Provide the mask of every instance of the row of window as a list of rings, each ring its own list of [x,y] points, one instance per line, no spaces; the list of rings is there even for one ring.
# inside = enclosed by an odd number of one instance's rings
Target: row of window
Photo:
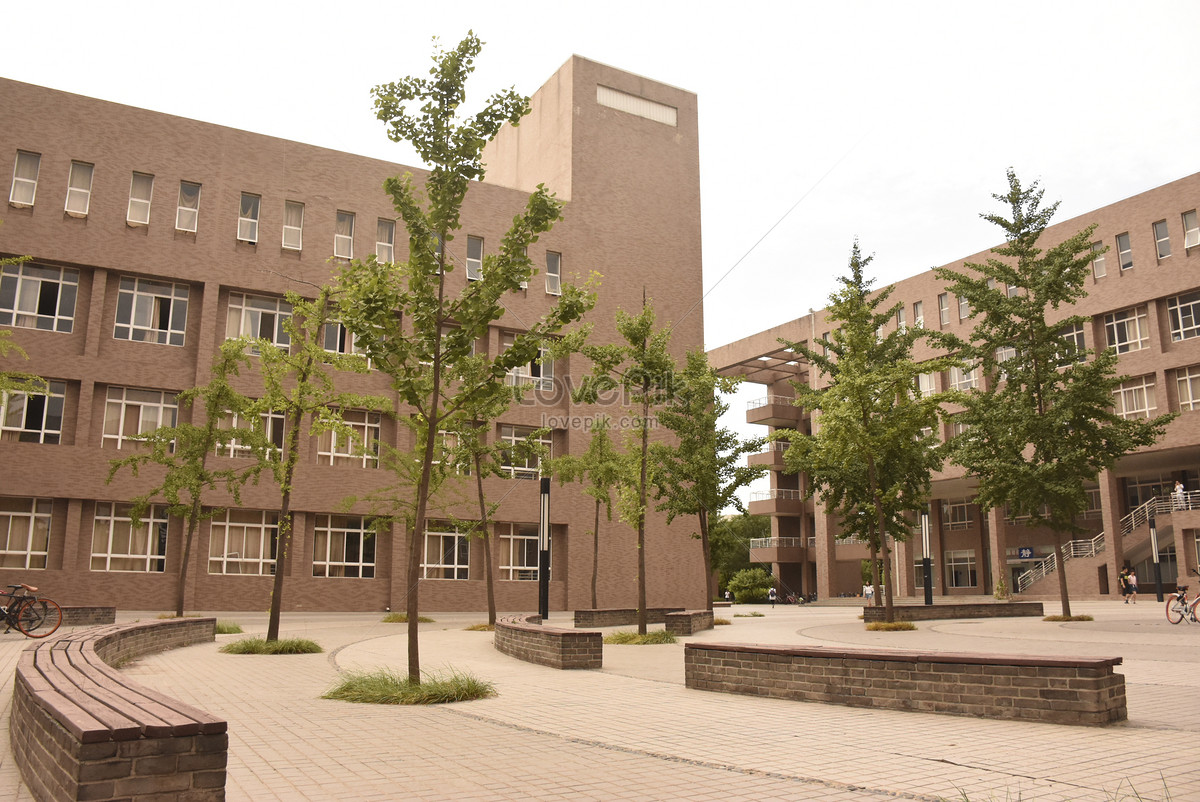
[[[165,573],[168,542],[168,520],[164,507],[154,506],[134,525],[129,504],[97,502],[93,518],[90,566],[92,571]],[[274,575],[277,550],[278,513],[273,511],[230,509],[210,520],[208,573],[219,575]],[[316,515],[312,551],[312,576],[373,578],[376,571],[376,535],[362,516]],[[0,568],[45,569],[48,563],[53,503],[51,499],[0,497]],[[470,579],[470,550],[468,536],[445,524],[435,523],[426,531],[422,579]],[[537,580],[538,565],[538,535],[535,523],[498,523],[493,526],[499,547],[500,579],[516,581]]]
[[[18,150],[16,158],[9,204],[18,207],[32,207],[35,203],[41,156],[37,153]],[[86,217],[89,213],[94,165],[72,160],[69,172],[65,211],[71,216]],[[136,171],[132,173],[127,212],[127,224],[135,226],[149,225],[156,176]],[[201,184],[180,180],[176,206],[175,229],[194,234],[198,230]],[[260,195],[241,192],[236,238],[239,242],[258,244],[262,199]],[[284,203],[281,248],[300,252],[303,248],[305,203],[286,199]],[[333,255],[342,259],[354,259],[356,213],[337,209],[335,217]],[[375,252],[380,261],[391,262],[395,259],[396,220],[387,218],[377,218]],[[481,237],[467,236],[466,274],[469,280],[482,280],[484,241]],[[544,289],[551,295],[561,295],[561,254],[547,251]]]

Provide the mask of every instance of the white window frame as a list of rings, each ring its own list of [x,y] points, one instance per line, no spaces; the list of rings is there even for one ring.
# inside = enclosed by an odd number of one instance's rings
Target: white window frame
[[[53,499],[4,497],[0,501],[0,569],[43,570],[47,568],[49,545],[52,532]]]
[[[135,226],[144,226],[149,224],[152,201],[154,181],[154,175],[134,171],[132,174],[127,212],[127,224]]]
[[[304,203],[293,201],[285,201],[281,247],[287,250],[301,251],[303,244],[303,224],[305,208]]]
[[[0,442],[20,442],[44,444],[60,444],[63,424],[66,383],[61,381],[49,381],[46,394],[11,391],[0,395]]]
[[[284,444],[285,415],[278,411],[260,412],[259,426],[262,434],[273,443],[267,458],[276,461],[280,458]],[[216,451],[217,456],[238,457],[253,457],[251,446],[234,439],[224,444],[218,444]],[[224,416],[221,422],[221,429],[249,429],[253,427],[252,422],[242,420],[238,414]]]
[[[324,324],[322,332],[322,342],[323,348],[326,352],[344,355],[365,355],[358,345],[355,335],[342,322],[335,320],[331,320]]]
[[[240,202],[237,235],[237,241],[256,244],[258,239],[258,232],[261,209],[262,196],[252,193],[242,192]]]
[[[1198,217],[1197,210],[1191,210],[1181,215],[1182,226],[1184,230],[1184,244],[1185,250],[1200,246],[1200,217]]]
[[[134,527],[130,516],[131,504],[96,502],[93,524],[90,570],[108,572],[165,573],[169,521],[165,509],[160,505],[152,505],[142,517],[139,526]]]
[[[278,511],[234,509],[226,509],[222,515],[213,518],[210,526],[208,571],[209,575],[231,575],[274,576],[276,568],[276,555],[278,540]]]
[[[537,479],[540,474],[540,457],[535,453],[530,453],[523,456],[522,462],[518,463],[514,458],[517,445],[525,441],[533,432],[537,431],[537,427],[523,426],[508,424],[499,424],[499,440],[509,444],[503,451],[501,459],[501,470],[513,478],[524,479]],[[536,441],[545,447],[548,459],[552,454],[552,435],[548,434]]]
[[[941,293],[937,296],[939,313],[939,324],[943,328],[949,325],[950,321],[949,293]]]
[[[443,522],[434,522],[431,527],[426,529],[423,546],[422,579],[470,580],[470,544],[467,534],[457,531]]]
[[[483,279],[483,266],[484,238],[467,235],[466,274],[468,281],[476,281]]]
[[[189,285],[129,276],[122,276],[119,283],[118,302],[114,330],[114,339],[163,344],[180,347],[185,346],[189,296]]]
[[[907,329],[906,313],[907,311],[905,306],[898,306],[896,312],[896,318],[897,330],[902,332]]]
[[[507,372],[505,383],[510,386],[518,387],[532,385],[536,390],[552,391],[554,387],[554,361],[548,347],[539,347],[537,357],[527,364],[516,366]],[[514,344],[516,335],[511,333],[501,333],[501,354]]]
[[[375,578],[377,534],[366,525],[366,521],[362,516],[316,515],[313,542],[313,576],[324,578],[347,578],[370,579]]]
[[[319,464],[344,467],[375,468],[378,463],[379,444],[381,425],[381,414],[370,410],[350,409],[341,411],[341,421],[353,430],[353,437],[348,437],[341,432],[331,429],[321,432],[318,439],[318,450]]]
[[[952,588],[969,588],[978,586],[977,566],[975,553],[975,549],[959,549],[957,550],[946,550],[944,554],[946,575],[946,586]]]
[[[198,229],[198,214],[202,184],[181,180],[177,202],[176,230],[189,233],[196,233]],[[189,197],[194,187],[194,198]]]
[[[1085,361],[1087,348],[1085,330],[1082,323],[1076,323],[1069,327],[1066,327],[1059,332],[1065,342],[1068,349],[1073,356],[1069,356],[1060,363],[1065,364],[1072,360],[1080,362]]]
[[[550,251],[546,251],[546,271],[545,282],[546,294],[558,296],[562,295],[561,266],[561,253]]]
[[[948,384],[950,388],[954,390],[965,391],[976,389],[979,383],[979,370],[978,366],[965,370],[957,366],[953,366],[949,369],[948,376]]]
[[[501,523],[496,525],[496,531],[500,548],[500,571],[499,580],[504,581],[536,581],[539,577],[539,542],[538,523]],[[528,563],[532,554],[532,564]]]
[[[965,296],[957,296],[958,315],[960,321],[969,318],[971,313],[969,301]]]
[[[1104,316],[1107,347],[1113,348],[1119,354],[1142,350],[1149,347],[1148,315],[1146,305],[1114,311]]]
[[[116,386],[109,386],[107,390],[101,448],[122,448],[136,447],[140,443],[135,439],[138,435],[152,432],[162,426],[176,426],[178,412],[176,394],[164,391]]]
[[[377,261],[392,264],[395,260],[395,220],[383,218],[377,218],[377,232],[376,253]]]
[[[1200,410],[1200,364],[1180,368],[1175,371],[1180,411],[1195,411]]]
[[[913,325],[917,328],[925,328],[925,322],[923,310],[923,301],[917,301],[913,303]]]
[[[936,393],[936,379],[934,373],[922,373],[917,375],[917,390],[920,397],[930,397]]]
[[[74,316],[78,296],[79,274],[77,269],[52,267],[23,262],[3,266],[0,270],[0,325],[70,334],[73,330]]]
[[[1091,249],[1093,253],[1092,266],[1094,278],[1098,279],[1106,277],[1106,262],[1104,250],[1104,246],[1102,242],[1092,242]]]
[[[355,220],[356,214],[338,209],[335,219],[334,257],[348,260],[353,258],[353,247]],[[344,231],[348,233],[340,233]]]
[[[290,348],[290,337],[284,327],[284,321],[291,317],[292,309],[291,304],[282,299],[238,293],[230,293],[226,326],[226,339],[235,339],[242,336],[256,337],[267,340],[276,347],[286,351]],[[250,349],[250,353],[259,353],[254,349]]]
[[[1169,298],[1167,303],[1169,323],[1172,340],[1176,342],[1200,336],[1200,291],[1195,291]]]
[[[1169,228],[1166,219],[1152,223],[1152,229],[1155,242],[1157,259],[1160,261],[1171,256],[1171,248],[1169,232]]]
[[[68,184],[65,206],[65,210],[68,215],[82,218],[87,216],[90,208],[90,197],[94,175],[94,165],[86,162],[72,161],[70,165]]]
[[[1116,236],[1119,266],[1122,272],[1133,268],[1133,261],[1130,234],[1127,232]]]
[[[30,208],[35,204],[41,154],[27,151],[18,150],[14,164],[13,175],[9,201],[10,205],[19,208]],[[31,171],[33,178],[27,177]]]
[[[942,531],[953,531],[970,529],[972,525],[971,509],[971,500],[966,498],[944,499],[942,503]]]
[[[1113,407],[1115,414],[1124,419],[1149,419],[1157,411],[1155,378],[1153,374],[1128,379],[1121,384],[1113,391],[1114,401]]]

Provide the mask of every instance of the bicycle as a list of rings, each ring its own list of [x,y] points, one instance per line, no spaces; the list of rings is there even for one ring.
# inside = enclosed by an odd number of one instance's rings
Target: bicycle
[[[1200,618],[1197,617],[1197,606],[1200,602],[1200,594],[1189,603],[1187,596],[1188,585],[1178,586],[1176,591],[1166,602],[1166,616],[1168,621],[1173,624],[1177,624],[1186,618],[1191,623],[1200,623]]]
[[[62,624],[62,611],[60,606],[51,599],[34,596],[39,588],[22,583],[15,585],[8,585],[9,592],[0,592],[0,597],[5,597],[10,600],[8,604],[0,607],[6,627],[5,634],[15,628],[27,637],[34,638],[44,638],[54,633]]]

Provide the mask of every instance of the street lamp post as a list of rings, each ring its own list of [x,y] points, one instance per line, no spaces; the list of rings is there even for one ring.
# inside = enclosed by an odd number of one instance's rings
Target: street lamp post
[[[933,605],[932,572],[932,561],[930,555],[930,535],[929,512],[921,512],[921,525],[923,552],[922,567],[923,565],[924,601],[925,605]]]
[[[550,561],[549,557],[550,541],[550,477],[542,477],[540,481],[540,494],[539,546],[538,567],[539,591],[539,615],[544,622],[548,617],[549,579]]]

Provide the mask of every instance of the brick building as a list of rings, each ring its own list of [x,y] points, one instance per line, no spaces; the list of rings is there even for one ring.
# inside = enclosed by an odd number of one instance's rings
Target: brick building
[[[1171,587],[1182,566],[1196,567],[1200,529],[1200,413],[1200,362],[1200,174],[1193,175],[1049,227],[1040,244],[1044,249],[1095,223],[1094,249],[1107,244],[1108,251],[1095,257],[1088,297],[1061,314],[1090,315],[1091,323],[1069,334],[1087,348],[1115,348],[1120,355],[1118,370],[1130,377],[1114,396],[1114,408],[1125,417],[1151,417],[1167,411],[1181,412],[1157,445],[1128,455],[1089,487],[1093,506],[1078,523],[1091,533],[1071,543],[1066,568],[1072,596],[1100,598],[1118,593],[1116,575],[1124,564],[1134,565],[1144,590],[1153,580],[1150,520],[1154,518],[1163,579]],[[1052,533],[1007,518],[1003,509],[983,514],[973,502],[973,483],[953,465],[934,476],[930,520],[930,546],[936,595],[992,594],[998,576],[1023,595],[1057,597]],[[772,564],[775,575],[791,590],[826,597],[861,593],[860,562],[869,556],[865,544],[837,541],[837,524],[816,501],[803,499],[804,477],[783,473],[782,451],[774,450],[750,457],[751,462],[770,466],[770,489],[751,496],[750,512],[771,515],[772,537],[752,543],[751,560]],[[809,413],[792,405],[794,380],[816,387],[821,378],[778,340],[817,342],[833,328],[821,310],[710,351],[710,361],[722,371],[765,386],[766,396],[748,404],[747,421],[769,427],[813,429]],[[923,325],[967,336],[972,326],[966,305],[948,293],[930,270],[897,282],[890,302],[904,302],[903,311],[893,325]],[[899,596],[923,596],[922,539],[919,534],[911,542],[898,544],[894,566]],[[922,391],[977,387],[976,373],[952,372],[922,377]],[[984,261],[990,254],[983,251],[945,266],[955,270]],[[1170,495],[1179,480],[1188,494],[1180,500]],[[947,421],[942,436],[952,436],[954,423]]]
[[[126,609],[171,608],[181,560],[182,522],[156,510],[141,527],[131,527],[125,502],[150,486],[126,471],[106,485],[109,462],[134,447],[130,435],[191,414],[175,394],[205,381],[214,351],[227,336],[263,335],[286,347],[279,321],[290,312],[282,294],[326,281],[337,268],[331,257],[406,256],[407,237],[381,187],[385,177],[422,170],[0,79],[0,153],[14,165],[0,215],[0,256],[30,255],[33,261],[4,269],[0,291],[0,321],[31,360],[5,359],[2,368],[33,371],[51,381],[51,395],[7,397],[0,418],[0,583],[30,581],[64,604],[113,604]],[[468,193],[457,238],[446,247],[459,268],[450,275],[450,288],[463,287],[475,261],[494,248],[533,187],[543,182],[567,202],[564,221],[529,250],[538,272],[479,347],[501,349],[507,336],[548,311],[563,283],[603,275],[597,306],[589,318],[597,341],[612,339],[617,309],[638,310],[645,288],[664,323],[674,322],[673,347],[679,356],[702,343],[701,258],[696,96],[574,56],[532,98],[532,112],[517,129],[506,128],[486,151],[489,173]],[[404,607],[407,533],[399,527],[375,536],[365,528],[366,503],[343,509],[342,499],[391,484],[389,473],[328,435],[306,441],[294,498],[298,510],[285,609],[374,610]],[[241,504],[202,524],[188,577],[187,606],[192,609],[266,609],[269,600],[279,493],[269,480],[244,492]],[[498,607],[506,611],[537,607],[536,537],[539,501],[536,465],[510,465],[511,478],[487,480],[490,499],[500,499],[494,545]],[[538,384],[537,401],[513,408],[491,435],[511,439],[549,423],[553,454],[581,452],[589,441],[585,423],[602,409],[572,404],[567,388],[590,365],[576,356],[512,377]],[[574,488],[554,485],[552,504],[551,610],[590,606],[592,501]],[[424,610],[485,609],[482,544],[449,531],[427,533],[419,592]],[[649,604],[697,606],[703,602],[700,549],[684,522],[670,528],[652,514],[647,539]],[[629,526],[606,523],[601,544],[599,605],[636,605],[636,550]],[[408,431],[391,416],[352,410],[346,415],[363,437],[407,447]],[[384,376],[341,375],[344,389],[396,398]],[[327,348],[347,347],[336,326],[327,331]],[[255,376],[245,376],[243,389],[252,394]]]

